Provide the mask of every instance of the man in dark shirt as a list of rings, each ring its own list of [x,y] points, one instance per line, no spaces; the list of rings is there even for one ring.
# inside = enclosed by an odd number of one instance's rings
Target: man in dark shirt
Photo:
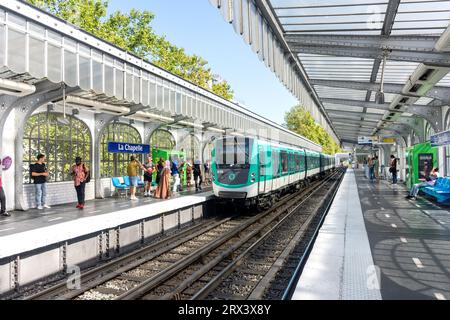
[[[196,191],[202,190],[201,186],[202,182],[201,165],[200,160],[197,159],[194,163],[193,169],[194,179],[195,183]]]
[[[31,176],[34,181],[36,196],[36,201],[37,209],[41,210],[45,208],[51,208],[46,204],[47,184],[47,178],[49,174],[45,164],[45,157],[43,154],[39,154],[37,158],[37,163],[30,165],[30,170]]]
[[[395,156],[393,155],[391,155],[390,170],[390,171],[392,175],[392,184],[397,184],[397,160]]]

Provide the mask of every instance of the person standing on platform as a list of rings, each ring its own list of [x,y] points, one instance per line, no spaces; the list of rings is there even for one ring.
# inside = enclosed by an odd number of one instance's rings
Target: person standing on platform
[[[171,176],[170,162],[171,161],[167,160],[161,173],[159,183],[156,189],[155,194],[155,198],[162,199],[168,199],[170,196],[170,174]]]
[[[164,162],[162,158],[160,158],[157,164],[156,168],[157,172],[156,177],[156,184],[159,185],[162,171],[163,171],[164,167]]]
[[[186,165],[184,160],[182,156],[180,159],[180,163],[178,169],[179,167],[180,185],[180,192],[183,191],[183,187],[186,183]]]
[[[374,176],[374,162],[373,157],[369,157],[368,160],[369,176],[370,182],[373,182]]]
[[[127,171],[130,181],[130,191],[131,197],[130,195],[130,200],[138,200],[136,196],[135,196],[137,185],[138,187],[138,181],[139,169],[143,167],[139,161],[138,161],[134,155],[133,154],[130,158],[130,163],[128,164]]]
[[[76,157],[74,166],[72,164],[71,174],[73,178],[76,191],[77,195],[78,203],[76,208],[80,209],[84,209],[85,201],[85,188],[87,179],[89,175],[89,170],[82,161],[82,157]]]
[[[2,183],[2,179],[0,175],[0,206],[1,204],[0,214],[1,216],[5,216],[7,217],[11,215],[6,211],[6,199],[5,194]]]
[[[374,159],[374,169],[375,179],[378,180],[379,178],[379,161],[378,156],[375,156]]]
[[[196,191],[202,190],[201,186],[202,182],[202,180],[201,165],[200,160],[196,159],[194,163],[193,168],[194,179]]]
[[[152,190],[152,176],[154,168],[154,165],[152,161],[152,157],[149,155],[147,159],[147,162],[143,165],[145,169],[144,172],[145,192],[144,196],[147,197],[151,196]]]
[[[35,187],[35,191],[37,210],[41,210],[45,208],[52,208],[46,204],[47,186],[47,178],[49,174],[45,164],[46,159],[44,154],[39,154],[37,157],[37,163],[30,165],[30,170],[31,176],[34,182]]]
[[[415,200],[419,191],[420,187],[430,186],[434,186],[437,180],[440,176],[439,172],[439,168],[433,168],[431,173],[424,179],[418,179],[422,181],[421,183],[414,184],[411,189],[408,196],[406,196],[406,198]]]
[[[186,176],[187,184],[187,188],[189,188],[191,187],[192,177],[192,166],[189,160],[186,163],[186,170],[187,174]]]
[[[11,215],[6,211],[6,197],[3,186],[1,172],[0,173],[0,207],[1,205],[0,211],[0,215],[7,217]],[[12,163],[12,159],[8,156],[0,160],[0,170],[8,170],[10,167]]]
[[[210,165],[209,161],[206,161],[204,164],[204,170],[205,180],[205,184],[207,187],[210,183]]]
[[[390,167],[389,171],[391,172],[392,176],[392,184],[397,184],[397,160],[394,155],[391,155]]]
[[[173,191],[172,189],[174,195],[177,191],[178,192],[180,184],[180,177],[178,165],[178,161],[176,159],[171,161],[171,173],[174,180]]]

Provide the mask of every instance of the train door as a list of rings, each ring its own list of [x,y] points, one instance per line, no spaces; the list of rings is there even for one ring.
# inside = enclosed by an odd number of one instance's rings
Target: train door
[[[266,192],[267,174],[266,176],[267,160],[266,151],[262,145],[259,145],[259,173],[258,190],[258,194],[263,194]]]

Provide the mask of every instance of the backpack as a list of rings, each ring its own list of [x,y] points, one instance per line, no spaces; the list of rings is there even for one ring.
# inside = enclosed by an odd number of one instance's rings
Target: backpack
[[[90,171],[89,171],[85,179],[85,183],[89,183],[91,180],[91,176]],[[83,163],[83,167],[86,172],[86,168],[84,164]]]

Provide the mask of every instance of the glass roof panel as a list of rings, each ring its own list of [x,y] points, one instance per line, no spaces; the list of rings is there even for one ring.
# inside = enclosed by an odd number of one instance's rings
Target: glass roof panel
[[[310,79],[341,80],[364,81],[369,81],[373,65],[373,59],[363,59],[355,58],[339,57],[324,55],[298,54],[299,58],[306,70]]]
[[[367,109],[367,111],[365,112],[375,114],[380,114],[385,115],[383,114],[387,111],[386,110],[374,109]]]
[[[437,86],[443,86],[450,87],[450,73],[448,74],[437,83]]]
[[[338,98],[352,100],[361,100],[359,101],[365,100],[366,95],[367,91],[349,89],[343,88],[336,88],[321,86],[314,86],[319,97],[324,98]]]
[[[415,102],[415,104],[422,105],[428,105],[431,101],[435,100],[434,99],[426,97],[423,97],[421,98]]]
[[[282,24],[286,31],[294,31],[303,33],[320,32],[332,33],[337,32],[350,33],[375,30],[380,30],[383,24],[385,12],[387,7],[388,0],[361,0],[356,3],[351,0],[318,1],[316,0],[272,0],[271,2]]]
[[[397,61],[387,60],[386,63],[384,79],[385,79],[385,83],[405,84],[409,78],[416,69],[419,63]],[[382,70],[381,65],[377,77],[377,83],[381,83],[381,76]]]
[[[362,112],[364,108],[355,106],[350,106],[335,104],[323,103],[325,109],[330,110],[342,110],[347,111]]]
[[[406,34],[441,34],[450,23],[450,1],[438,0],[402,0],[399,6],[392,32],[393,35]]]

